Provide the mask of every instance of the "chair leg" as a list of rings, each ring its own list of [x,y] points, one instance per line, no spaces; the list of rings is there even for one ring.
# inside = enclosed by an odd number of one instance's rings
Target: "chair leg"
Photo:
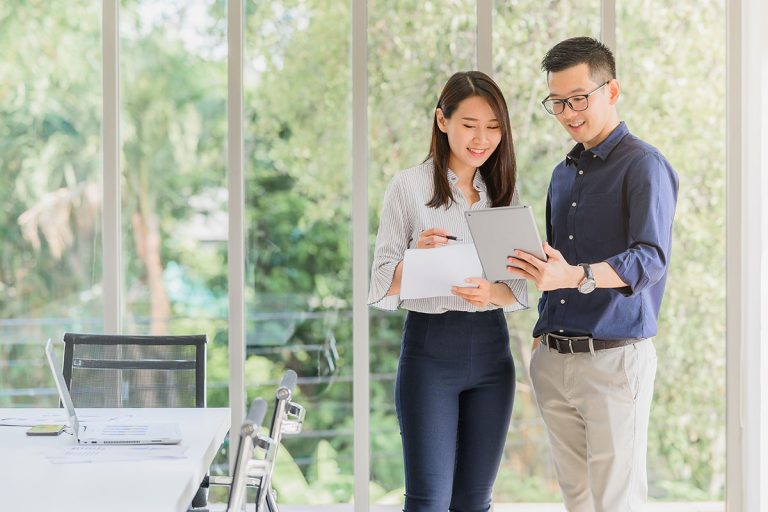
[[[275,497],[275,491],[270,488],[266,494],[266,501],[267,509],[271,512],[279,512],[276,502]]]
[[[191,506],[193,509],[198,508],[203,508],[207,507],[208,503],[208,489],[203,487],[199,487],[193,499]]]

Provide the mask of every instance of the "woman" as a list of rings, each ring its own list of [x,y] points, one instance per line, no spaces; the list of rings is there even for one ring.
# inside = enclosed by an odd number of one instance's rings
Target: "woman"
[[[404,451],[406,491],[404,511],[489,510],[492,492],[510,420],[515,384],[515,376],[504,312],[528,307],[525,280],[492,283],[478,276],[468,276],[467,283],[477,287],[453,287],[453,296],[406,300],[399,299],[404,253],[409,248],[431,249],[471,238],[464,216],[465,210],[518,204],[515,186],[516,168],[507,105],[497,85],[486,75],[477,71],[455,73],[446,83],[435,110],[430,151],[423,164],[400,172],[391,180],[385,195],[373,262],[369,305],[389,311],[401,307],[407,310],[396,384],[396,406]]]

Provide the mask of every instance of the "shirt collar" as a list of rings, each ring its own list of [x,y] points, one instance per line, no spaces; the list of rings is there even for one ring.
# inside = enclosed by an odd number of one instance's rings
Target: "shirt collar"
[[[621,121],[605,140],[596,146],[590,149],[593,155],[605,161],[618,144],[629,132],[624,121]],[[581,143],[577,143],[566,156],[566,165],[576,165],[580,156],[584,150],[584,145]]]
[[[473,186],[478,192],[487,193],[487,188],[481,173],[478,169],[474,174],[473,181]],[[458,176],[450,169],[448,169],[447,174],[448,182],[455,185],[458,181]]]

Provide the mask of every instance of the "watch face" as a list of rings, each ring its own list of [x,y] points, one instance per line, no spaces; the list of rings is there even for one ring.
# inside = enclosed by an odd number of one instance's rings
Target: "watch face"
[[[578,290],[580,293],[585,294],[591,293],[596,287],[596,283],[594,279],[586,279],[579,285]]]

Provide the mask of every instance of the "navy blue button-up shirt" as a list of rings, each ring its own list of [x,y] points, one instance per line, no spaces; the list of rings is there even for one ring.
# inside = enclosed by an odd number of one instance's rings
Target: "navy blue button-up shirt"
[[[628,286],[616,289],[599,288],[588,294],[580,294],[577,289],[566,289],[544,292],[539,304],[539,319],[533,331],[534,337],[549,332],[570,335],[590,335],[597,339],[623,339],[652,337],[657,333],[657,320],[669,267],[673,218],[677,201],[678,177],[669,163],[657,149],[632,135],[622,121],[602,143],[588,150],[578,143],[554,170],[548,192],[546,217],[546,233],[550,245],[559,250],[570,264],[607,262]]]

